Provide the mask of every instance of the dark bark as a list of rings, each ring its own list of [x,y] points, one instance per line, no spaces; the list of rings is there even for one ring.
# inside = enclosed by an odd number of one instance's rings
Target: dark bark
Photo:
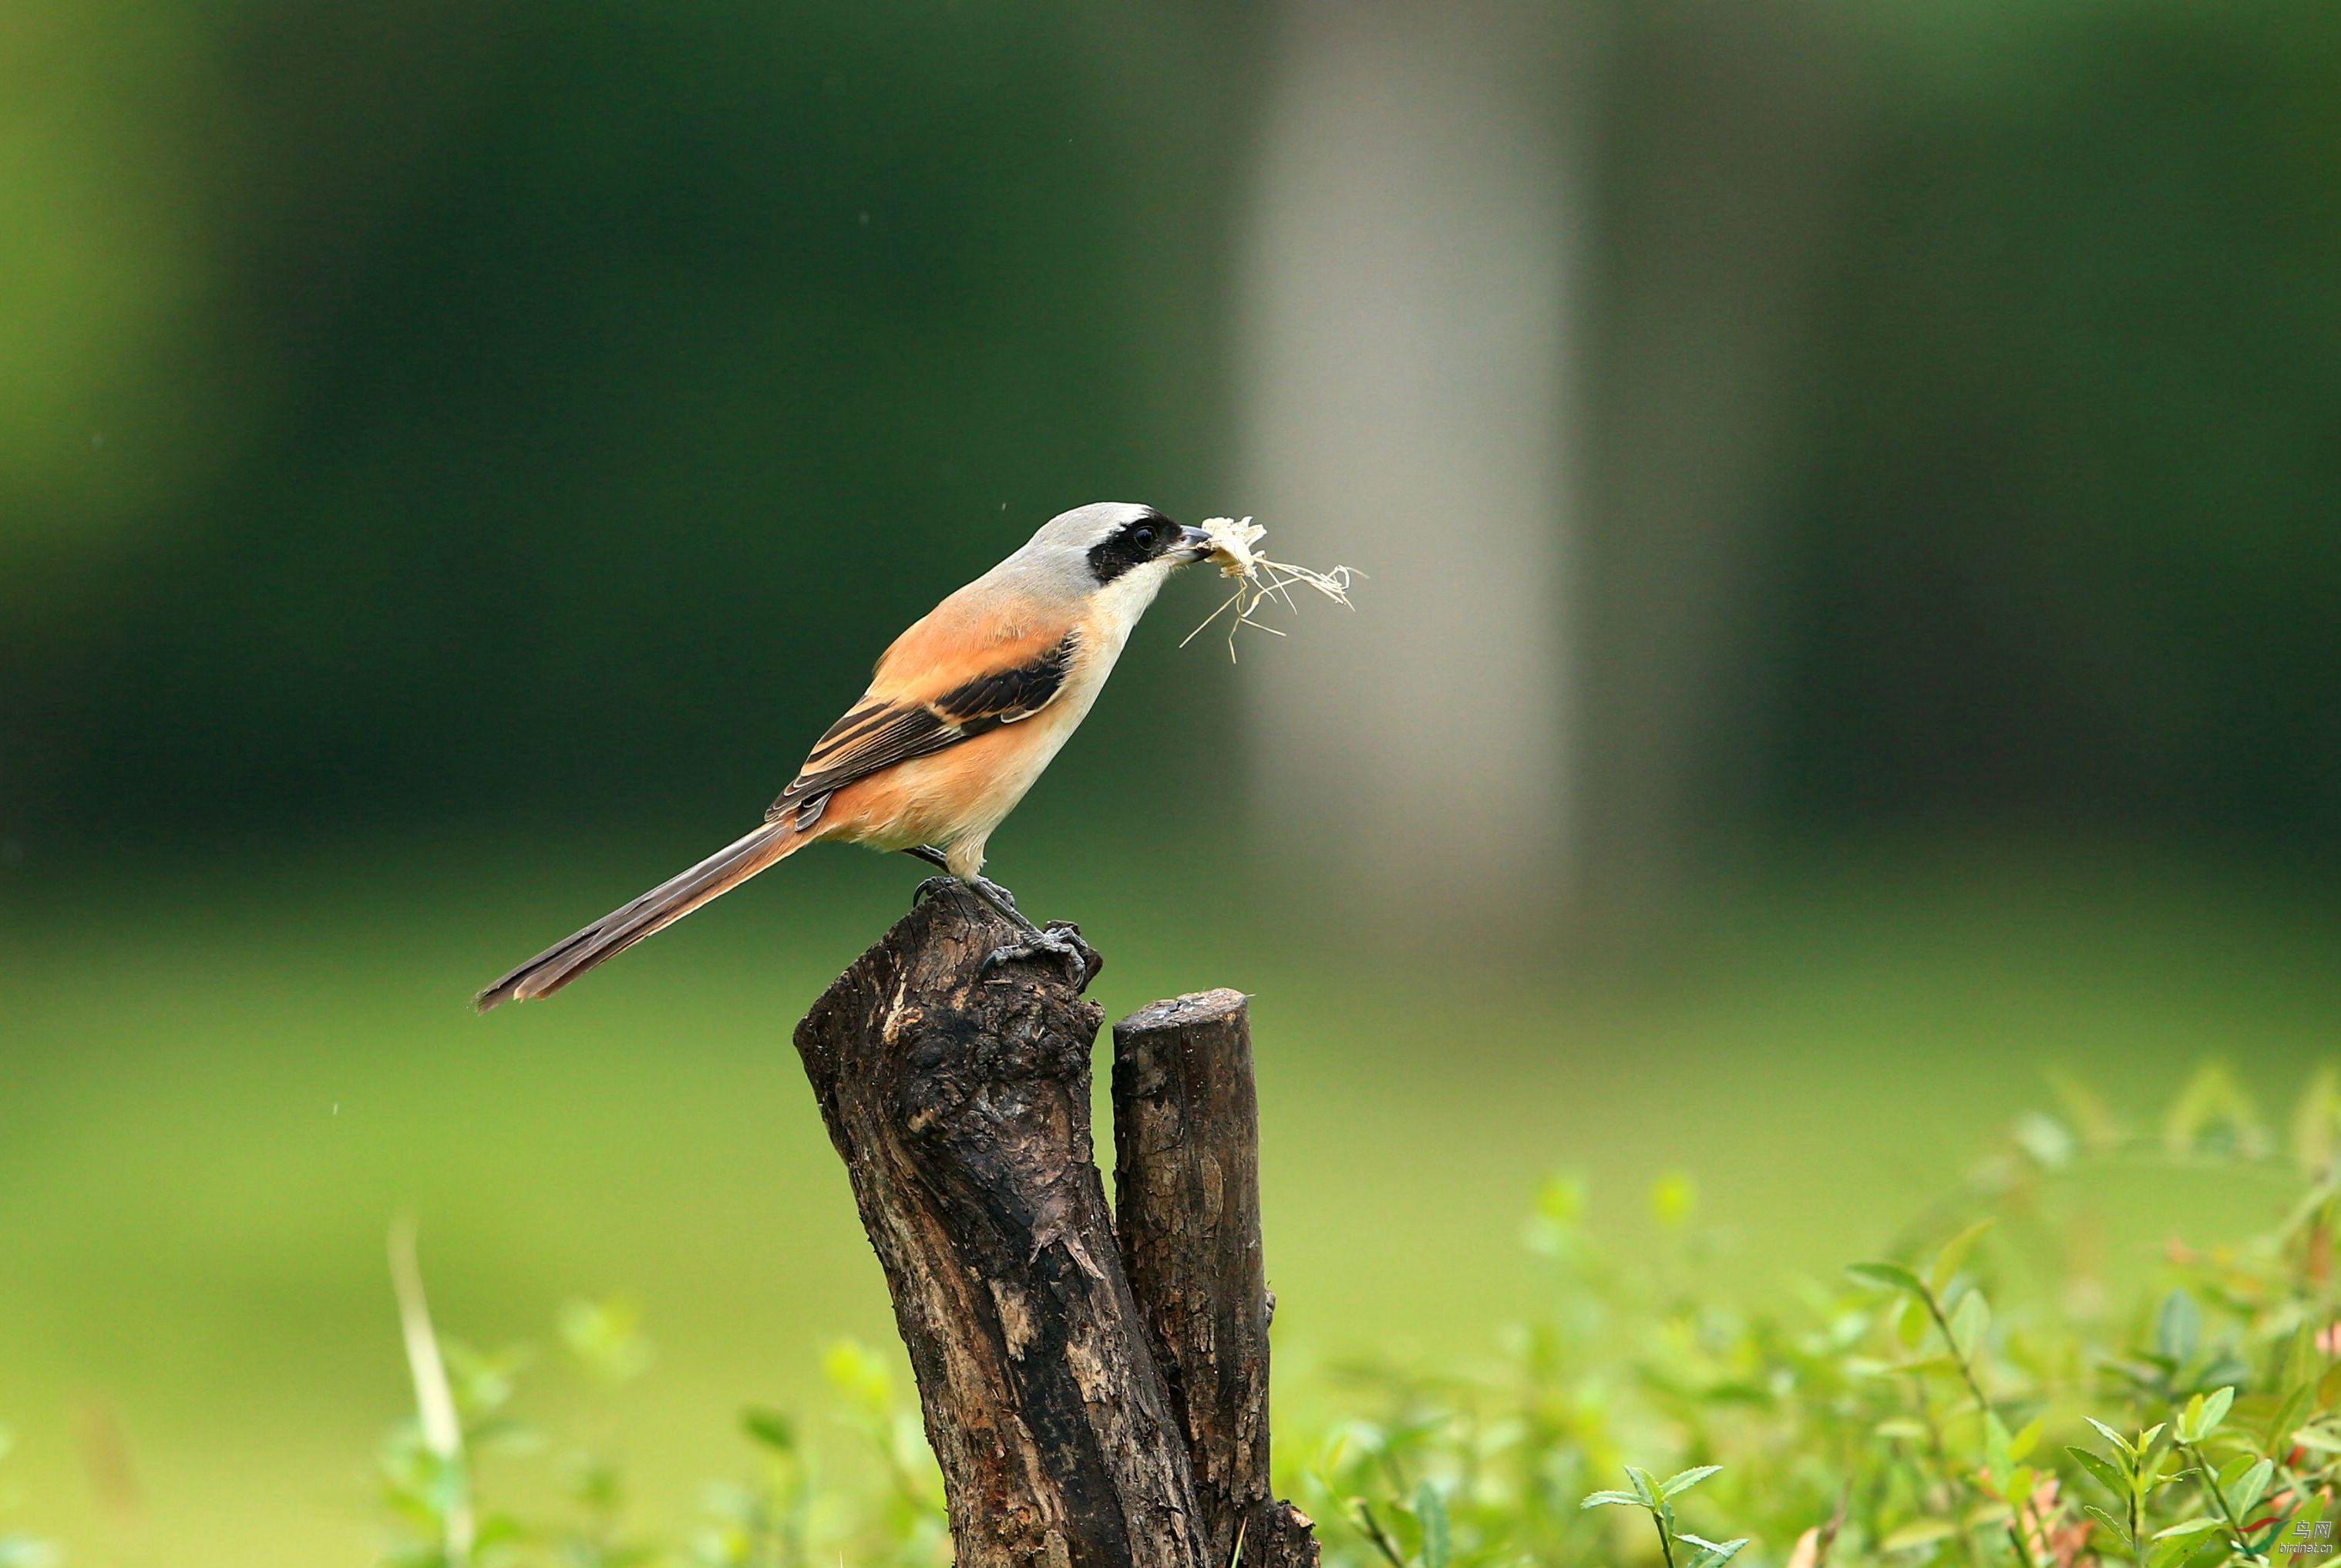
[[[1017,961],[984,976],[982,959],[1018,934],[971,894],[948,887],[913,910],[828,990],[795,1034],[832,1140],[848,1167],[862,1219],[883,1266],[920,1388],[927,1433],[943,1470],[959,1568],[1221,1568],[1203,1540],[1185,1444],[1122,1269],[1093,1158],[1090,1121],[1090,1054],[1101,1016],[1051,960]]]
[[[1258,1184],[1258,1124],[1246,997],[1224,988],[1154,1004],[1115,1024],[1112,1083],[1116,1154],[1116,1213],[1122,1258],[1186,1440],[1205,1534],[1214,1563],[1228,1563],[1240,1526],[1270,1501],[1269,1329],[1270,1304],[1264,1282]]]
[[[1254,1509],[1245,1528],[1241,1546],[1242,1568],[1319,1568],[1320,1549],[1313,1533],[1313,1520],[1288,1501],[1270,1501]]]

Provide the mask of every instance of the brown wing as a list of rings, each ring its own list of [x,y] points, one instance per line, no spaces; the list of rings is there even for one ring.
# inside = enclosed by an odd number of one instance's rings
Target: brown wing
[[[1076,644],[1076,634],[1068,632],[1035,653],[1031,644],[1001,651],[1023,656],[928,698],[877,694],[888,670],[884,664],[871,693],[819,740],[801,771],[764,814],[771,823],[791,818],[799,830],[812,826],[833,792],[903,762],[927,755],[1039,713],[1063,687]]]

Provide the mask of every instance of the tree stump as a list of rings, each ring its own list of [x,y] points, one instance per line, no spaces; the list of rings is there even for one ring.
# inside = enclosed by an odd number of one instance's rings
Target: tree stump
[[[1121,1155],[1124,1234],[1118,1243],[1092,1153],[1090,1053],[1103,1014],[1056,963],[1021,960],[984,974],[984,957],[1018,933],[966,890],[946,887],[914,908],[828,989],[796,1029],[796,1043],[885,1275],[919,1387],[926,1432],[942,1469],[959,1568],[1226,1568],[1238,1545],[1247,1568],[1297,1568],[1317,1558],[1307,1518],[1268,1495],[1266,1296],[1260,1265],[1255,1114],[1241,997],[1228,992],[1155,1004],[1118,1029],[1117,1121],[1131,1124]]]
[[[1269,1501],[1268,1333],[1272,1306],[1264,1282],[1258,1192],[1258,1121],[1246,1000],[1240,993],[1220,989],[1154,1004],[1115,1024],[1112,1080],[1118,1233],[1123,1258],[1189,1449],[1204,1535],[1215,1563],[1230,1561],[1240,1526]]]

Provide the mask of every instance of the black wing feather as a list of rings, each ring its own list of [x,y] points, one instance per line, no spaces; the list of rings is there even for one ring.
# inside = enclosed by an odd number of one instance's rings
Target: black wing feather
[[[810,827],[832,793],[886,768],[935,753],[1039,712],[1061,691],[1076,644],[1075,634],[1069,634],[1032,663],[972,679],[930,703],[861,704],[838,722],[816,744],[804,767],[765,813],[768,822],[794,814],[797,827]]]

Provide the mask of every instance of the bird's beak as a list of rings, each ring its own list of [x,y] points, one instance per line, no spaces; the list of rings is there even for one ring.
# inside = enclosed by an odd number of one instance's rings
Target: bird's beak
[[[1181,525],[1181,543],[1167,554],[1180,564],[1200,562],[1210,554],[1214,547],[1211,538],[1202,529],[1190,525]]]

